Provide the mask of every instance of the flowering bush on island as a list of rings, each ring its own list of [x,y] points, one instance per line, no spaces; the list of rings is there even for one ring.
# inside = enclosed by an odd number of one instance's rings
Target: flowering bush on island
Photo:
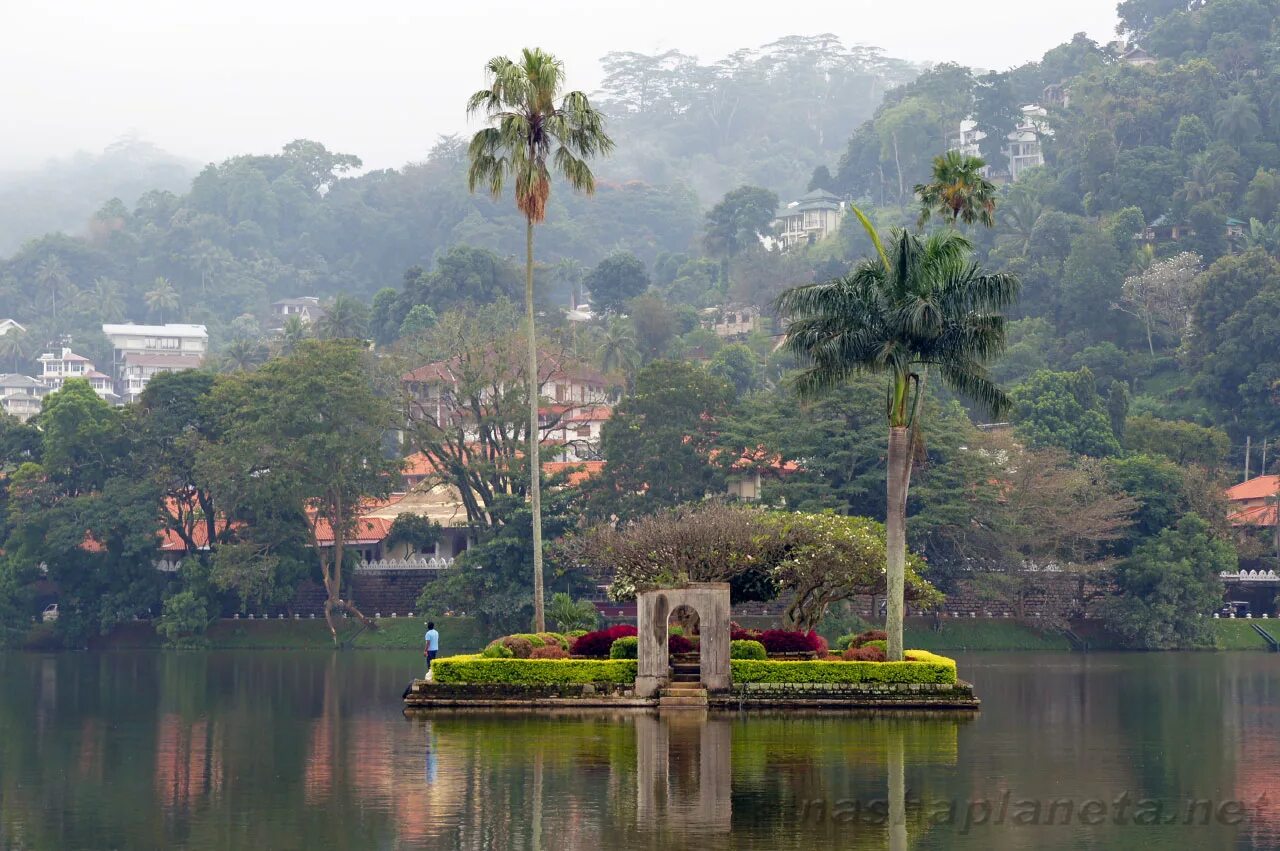
[[[637,635],[637,627],[623,624],[588,633],[576,639],[571,646],[570,651],[574,656],[598,658],[607,658],[613,642],[620,638]]]
[[[824,656],[829,648],[826,640],[812,630],[807,632],[776,629],[762,631],[745,629],[734,623],[731,627],[730,641],[759,641],[769,654],[794,653],[814,653]]]

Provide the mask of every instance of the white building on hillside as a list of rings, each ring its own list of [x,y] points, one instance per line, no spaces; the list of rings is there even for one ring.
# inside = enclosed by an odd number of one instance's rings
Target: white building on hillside
[[[160,372],[175,372],[201,367],[208,350],[208,334],[205,326],[187,324],[137,325],[131,324],[106,324],[102,326],[103,332],[111,342],[113,350],[113,370],[119,393],[126,401],[134,401],[145,387],[151,376]]]
[[[845,211],[845,206],[838,196],[817,188],[777,211],[773,224],[776,234],[776,240],[784,250],[796,245],[814,243],[838,230]]]
[[[52,391],[60,390],[68,379],[86,379],[100,397],[116,403],[120,399],[114,392],[111,377],[98,371],[93,363],[86,358],[73,352],[70,348],[63,347],[59,353],[43,353],[38,360],[42,368],[41,381]]]
[[[0,319],[0,337],[12,330],[22,333],[26,332],[26,328],[15,320],[10,318]]]
[[[984,173],[989,177],[993,174],[1008,174],[1010,180],[1015,181],[1028,169],[1045,165],[1042,142],[1043,138],[1053,134],[1046,122],[1047,111],[1036,103],[1021,107],[1022,116],[1015,128],[1008,133],[1001,150],[1005,160],[1005,164],[988,163]],[[978,129],[975,120],[966,118],[960,123],[958,135],[948,139],[949,148],[970,156],[981,156],[979,144],[987,135]]]
[[[273,330],[281,330],[289,316],[297,316],[305,324],[309,325],[317,321],[324,316],[325,312],[318,297],[310,296],[303,296],[276,301],[272,304],[269,328]]]
[[[0,408],[6,414],[15,417],[20,421],[25,422],[40,411],[43,397],[48,391],[48,387],[37,379],[16,373],[0,374]]]

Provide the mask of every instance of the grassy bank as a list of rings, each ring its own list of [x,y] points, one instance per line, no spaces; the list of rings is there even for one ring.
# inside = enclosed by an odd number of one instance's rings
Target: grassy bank
[[[1212,624],[1215,637],[1215,648],[1223,650],[1268,650],[1269,646],[1263,637],[1254,629],[1252,620],[1217,619]],[[1258,625],[1280,640],[1280,620],[1275,621],[1269,620],[1259,621]]]
[[[1062,634],[1041,630],[1032,625],[1010,619],[942,619],[936,623],[932,618],[908,618],[904,632],[904,645],[935,652],[960,650],[975,651],[995,650],[1004,651],[1067,651],[1072,649],[1069,641]]]

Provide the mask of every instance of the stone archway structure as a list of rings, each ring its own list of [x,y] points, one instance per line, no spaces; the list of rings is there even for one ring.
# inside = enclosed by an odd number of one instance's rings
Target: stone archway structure
[[[730,686],[730,595],[728,583],[692,583],[680,588],[654,590],[637,593],[638,632],[636,696],[651,697],[669,683],[668,625],[670,616],[677,608],[685,606],[697,613],[699,620],[699,648],[700,680],[709,692],[726,691]]]

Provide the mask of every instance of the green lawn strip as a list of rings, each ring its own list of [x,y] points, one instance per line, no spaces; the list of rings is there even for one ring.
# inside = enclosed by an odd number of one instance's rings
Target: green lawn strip
[[[933,618],[910,618],[904,631],[904,642],[907,646],[933,651],[976,650],[1025,651],[1068,651],[1072,649],[1069,640],[1059,633],[1043,630],[1032,625],[1010,619],[975,619],[949,618],[941,619],[939,629],[935,630]]]
[[[378,630],[366,630],[357,636],[353,646],[359,649],[422,649],[425,630],[425,618],[382,618],[377,620]],[[432,619],[440,636],[440,651],[442,655],[452,655],[479,651],[497,635],[490,636],[475,619],[442,616]]]
[[[1214,644],[1216,649],[1227,650],[1266,650],[1270,647],[1265,640],[1253,627],[1253,621],[1248,619],[1216,619],[1211,624],[1215,640]],[[1258,620],[1259,625],[1274,637],[1280,639],[1280,620]]]

